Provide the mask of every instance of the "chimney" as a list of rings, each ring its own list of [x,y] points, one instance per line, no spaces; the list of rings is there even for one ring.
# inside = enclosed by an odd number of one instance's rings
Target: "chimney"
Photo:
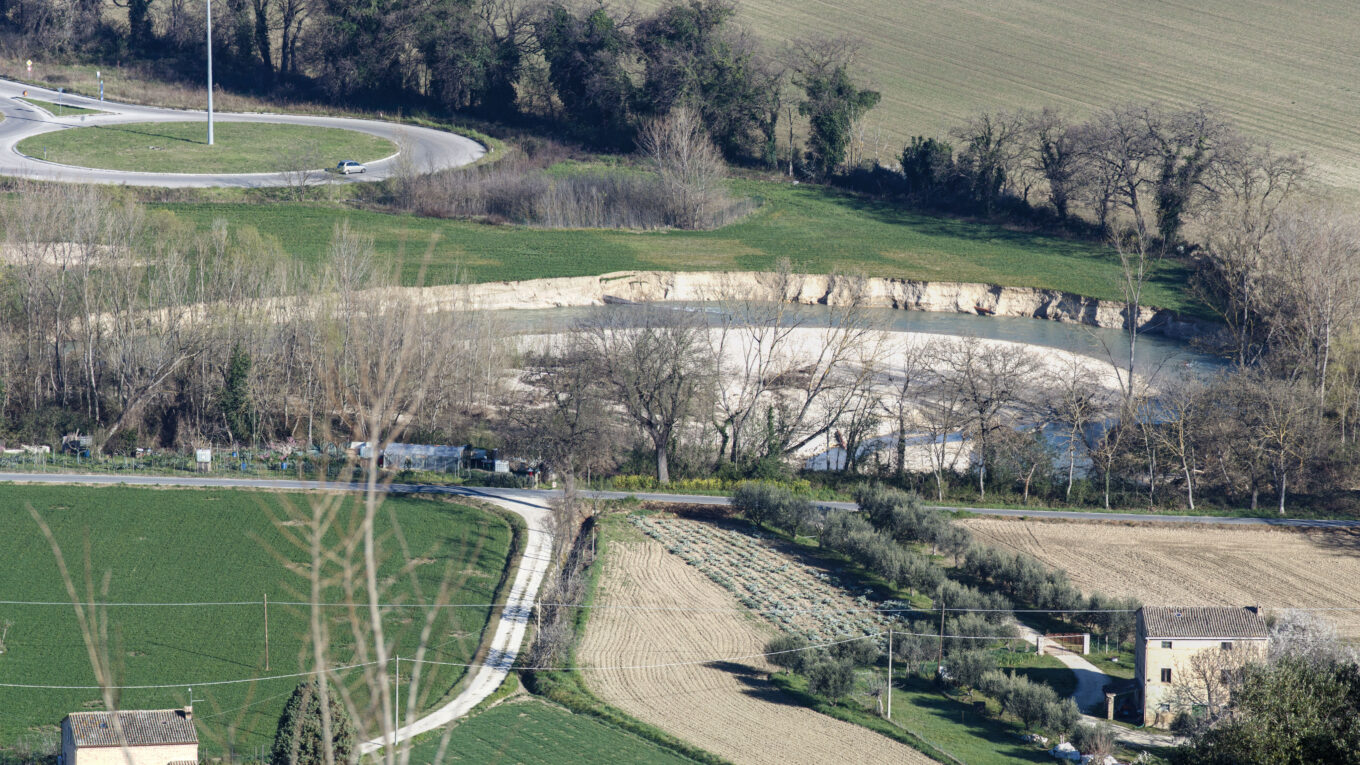
[[[192,704],[187,704],[182,711],[183,716],[188,720],[193,720],[193,708]]]

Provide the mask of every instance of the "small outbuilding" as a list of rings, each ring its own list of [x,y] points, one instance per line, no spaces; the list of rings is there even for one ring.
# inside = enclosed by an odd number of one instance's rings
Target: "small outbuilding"
[[[1137,612],[1135,683],[1145,724],[1165,728],[1180,711],[1194,711],[1178,707],[1176,685],[1219,683],[1215,677],[1205,678],[1207,667],[1223,673],[1265,655],[1270,633],[1258,607],[1163,607],[1145,606]]]
[[[198,765],[198,740],[194,724],[192,706],[181,709],[104,712],[77,712],[69,714],[61,723],[62,743],[61,765],[180,765],[186,763]]]

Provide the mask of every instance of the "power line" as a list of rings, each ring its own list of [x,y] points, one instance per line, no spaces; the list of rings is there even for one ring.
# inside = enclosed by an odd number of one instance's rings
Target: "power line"
[[[125,690],[156,690],[182,688],[192,686],[217,686],[260,682],[314,676],[323,671],[331,672],[375,665],[380,662],[373,661],[361,663],[330,667],[323,670],[313,670],[296,673],[230,680],[208,681],[189,681],[165,684],[116,686],[84,685],[85,686],[0,683],[0,688],[54,690],[104,690],[108,689]]]
[[[837,608],[749,608],[738,606],[695,607],[691,606],[638,606],[560,603],[535,603],[540,607],[568,608],[602,610],[618,610],[710,613],[719,612],[788,613],[817,613],[830,614],[853,613],[940,613],[940,608],[886,607]],[[1102,614],[1135,613],[1137,609],[1047,609],[946,607],[944,611],[966,613],[1069,614]],[[96,602],[92,605],[102,607],[228,607],[261,606],[264,601],[223,601],[216,602]],[[451,604],[379,603],[377,607],[388,609],[410,608],[429,609],[491,609],[521,608],[525,606],[509,604]],[[371,605],[365,601],[357,603],[293,601],[271,601],[270,605],[283,606],[335,608],[367,608]],[[1360,606],[1336,607],[1294,606],[1262,606],[1262,610],[1315,611],[1360,611]],[[70,607],[71,601],[34,601],[0,600],[0,605],[25,606]]]
[[[695,661],[648,665],[573,668],[521,667],[517,669],[542,671],[601,670],[636,670],[698,665],[729,661],[737,661],[783,654],[805,652],[882,636],[887,633],[880,632],[786,650],[749,654],[741,656],[713,658]],[[0,688],[58,690],[102,690],[106,689],[133,690],[183,688],[187,686],[215,686],[267,681],[317,675],[320,670],[312,670],[307,672],[232,680],[201,682],[197,681],[152,685],[108,686],[70,686],[0,683]],[[401,657],[400,661],[433,665],[467,668],[477,668],[514,669],[513,662],[483,663],[459,663]],[[380,662],[373,661],[362,663],[331,667],[324,671],[330,672],[375,665]]]

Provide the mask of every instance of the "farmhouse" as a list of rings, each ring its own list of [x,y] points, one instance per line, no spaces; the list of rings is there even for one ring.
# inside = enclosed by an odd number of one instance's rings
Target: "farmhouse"
[[[1177,713],[1194,704],[1223,703],[1226,699],[1215,698],[1224,688],[1222,674],[1242,665],[1248,658],[1264,656],[1269,631],[1257,607],[1157,607],[1145,606],[1138,611],[1135,678],[1144,724],[1166,727]]]
[[[192,706],[181,709],[108,712],[77,712],[69,714],[62,722],[62,748],[61,765],[195,765],[198,761],[198,741],[193,720]]]

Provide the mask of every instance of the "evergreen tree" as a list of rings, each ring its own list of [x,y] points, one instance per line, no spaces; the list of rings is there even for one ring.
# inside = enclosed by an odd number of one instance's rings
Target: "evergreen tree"
[[[271,753],[271,762],[275,765],[325,765],[327,760],[318,685],[311,681],[300,683],[288,701],[281,715]],[[330,711],[331,753],[330,761],[338,764],[351,762],[358,755],[357,736],[351,720],[334,692],[328,694],[328,706]]]
[[[873,90],[858,88],[850,77],[847,59],[834,53],[817,59],[811,57],[794,79],[804,89],[805,97],[799,104],[799,112],[809,119],[808,149],[806,157],[810,170],[819,177],[824,177],[838,170],[845,161],[851,143],[854,124],[880,101],[881,94]]]
[[[220,405],[225,423],[232,440],[245,440],[253,437],[253,409],[249,389],[249,377],[251,362],[250,354],[238,344],[233,346],[228,362],[224,386],[220,394]]]

